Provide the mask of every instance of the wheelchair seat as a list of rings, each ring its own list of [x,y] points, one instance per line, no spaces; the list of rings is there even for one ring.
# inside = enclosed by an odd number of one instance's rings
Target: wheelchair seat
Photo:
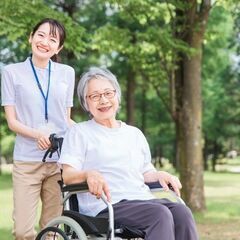
[[[63,212],[63,216],[66,216],[71,218],[75,220],[83,229],[87,236],[88,235],[93,235],[97,237],[101,237],[107,233],[108,233],[109,229],[109,221],[108,217],[92,217],[79,213],[78,202],[78,200],[76,194],[74,194],[69,198],[69,202],[70,210],[64,210]],[[144,234],[141,230],[131,228],[127,226],[122,225],[118,225],[116,224],[114,231],[115,232],[115,236],[118,237],[125,239],[140,238],[144,238]],[[84,189],[87,187],[86,184],[78,184],[74,185],[75,184],[67,186],[62,190],[64,191],[68,190],[69,186],[73,190],[80,189],[78,188]]]

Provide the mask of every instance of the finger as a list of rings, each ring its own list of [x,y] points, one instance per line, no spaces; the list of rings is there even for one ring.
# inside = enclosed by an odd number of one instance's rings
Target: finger
[[[176,177],[177,184],[179,189],[183,188],[182,187],[182,185],[179,179],[179,178]]]
[[[96,195],[98,199],[101,198],[102,194],[102,190],[103,188],[101,184],[99,184],[96,188]]]
[[[40,140],[45,148],[49,148],[51,145],[51,143],[49,139],[47,138],[42,138],[44,139],[40,139]]]
[[[169,188],[167,182],[164,180],[159,180],[159,181],[161,185],[165,191],[169,191]]]
[[[171,187],[172,185],[173,191],[178,195],[176,196],[180,196],[180,194],[178,182],[176,179],[176,177],[171,177],[170,181]]]
[[[40,143],[39,141],[38,146],[41,150],[45,150],[48,149],[48,145],[45,144],[41,142]]]
[[[44,150],[44,147],[40,141],[37,142],[37,146],[40,150]]]
[[[103,190],[107,198],[108,202],[111,202],[111,196],[109,188],[107,184],[105,183],[103,187]]]

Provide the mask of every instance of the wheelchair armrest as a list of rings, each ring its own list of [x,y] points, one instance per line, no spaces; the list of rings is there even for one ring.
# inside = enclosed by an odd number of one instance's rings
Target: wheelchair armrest
[[[163,188],[161,184],[160,185],[159,181],[155,182],[144,183],[151,189],[162,189]],[[169,189],[173,191],[174,191],[173,186],[172,188],[171,184],[168,184]]]
[[[151,189],[158,188],[162,188],[162,185],[158,182],[145,182],[146,185]]]
[[[162,185],[158,182],[151,182],[149,183],[145,183],[150,189],[153,192],[159,191],[163,191],[163,189]],[[172,186],[170,185],[172,184],[168,184],[168,186],[170,190],[171,191],[169,191],[173,198],[177,200],[177,202],[181,203],[185,205],[185,202],[178,196],[176,194]]]
[[[66,185],[62,187],[62,192],[73,192],[82,191],[86,191],[88,190],[88,186],[86,182],[82,182],[84,183],[78,183],[74,184]]]
[[[81,183],[79,183],[67,185],[62,187],[61,189],[63,193],[66,192],[67,192],[67,195],[64,197],[63,202],[64,202],[71,197],[70,196],[76,193],[81,192],[88,192],[89,189],[87,183],[85,182]],[[109,201],[108,203],[106,196],[103,194],[101,197],[101,198],[106,205],[108,209],[109,213],[109,227],[110,239],[112,240],[116,239],[114,237],[114,214],[112,205]]]

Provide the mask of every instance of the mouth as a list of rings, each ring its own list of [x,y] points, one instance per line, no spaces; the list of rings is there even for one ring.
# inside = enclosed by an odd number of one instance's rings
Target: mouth
[[[101,107],[97,109],[101,112],[105,112],[109,111],[110,108],[112,108],[112,106],[107,106],[109,107]]]
[[[37,49],[41,52],[45,53],[48,52],[48,49],[42,46],[37,46]]]

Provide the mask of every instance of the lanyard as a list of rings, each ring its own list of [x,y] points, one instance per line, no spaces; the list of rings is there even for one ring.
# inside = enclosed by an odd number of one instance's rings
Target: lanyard
[[[51,67],[51,61],[49,61],[49,65],[48,78],[48,83],[46,95],[44,93],[42,87],[40,83],[34,66],[31,57],[30,60],[31,65],[35,78],[37,84],[42,96],[43,96],[44,100],[45,114],[45,121],[48,122],[48,99],[50,83]]]

